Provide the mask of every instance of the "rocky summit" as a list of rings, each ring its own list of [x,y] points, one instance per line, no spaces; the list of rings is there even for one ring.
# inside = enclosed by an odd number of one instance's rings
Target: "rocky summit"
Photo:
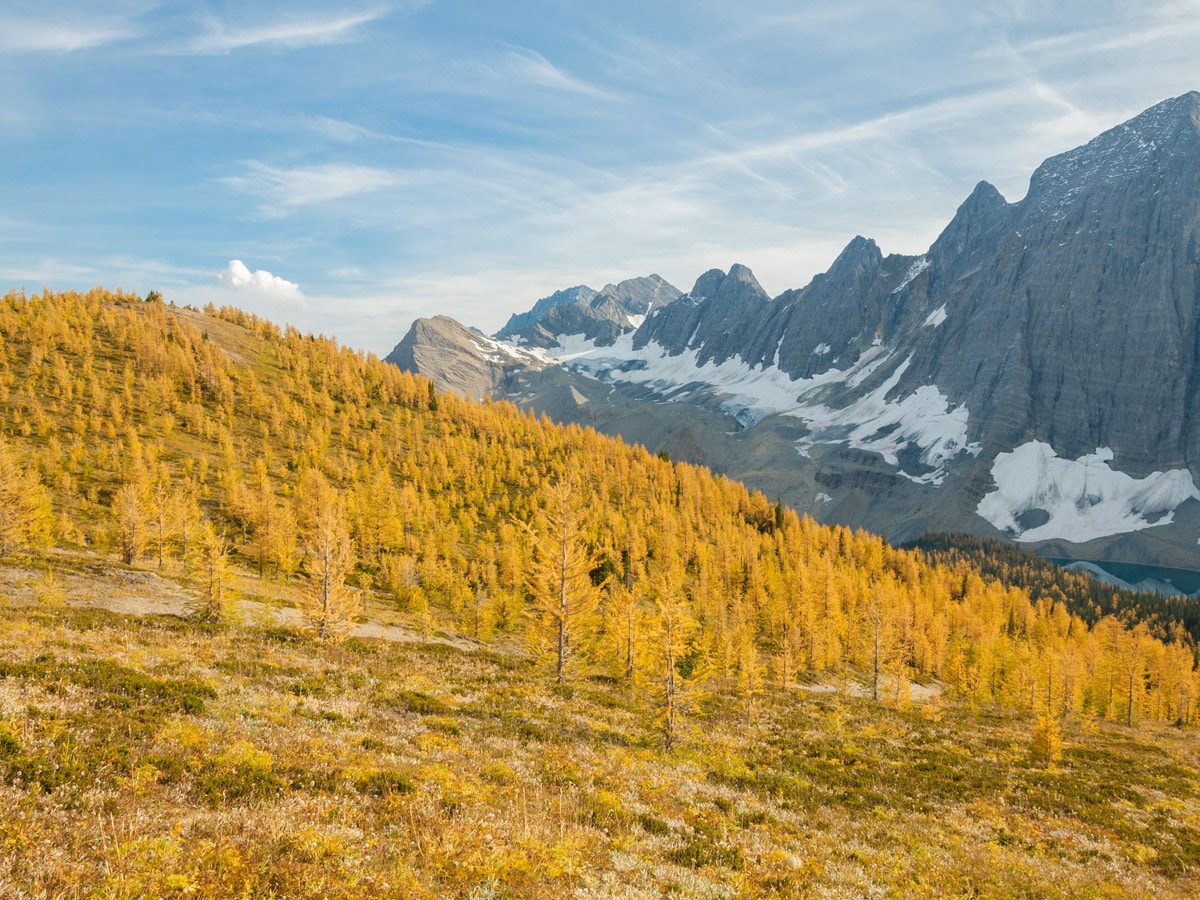
[[[809,285],[770,298],[744,265],[704,273],[684,296],[653,275],[596,291],[580,286],[544,299],[491,339],[458,326],[456,353],[426,352],[430,340],[448,329],[419,320],[389,359],[466,394],[501,396],[561,420],[579,422],[737,477],[825,521],[868,527],[897,541],[948,528],[1021,541],[1050,556],[1200,567],[1200,95],[1193,92],[1164,102],[1037,168],[1025,199],[1010,203],[989,183],[980,182],[925,255],[885,255],[872,239],[858,237]]]

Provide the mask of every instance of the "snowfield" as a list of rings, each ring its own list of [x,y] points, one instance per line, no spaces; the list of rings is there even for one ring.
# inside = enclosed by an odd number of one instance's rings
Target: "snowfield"
[[[578,335],[560,337],[557,349],[528,351],[547,364],[557,363],[602,381],[642,384],[667,401],[707,389],[720,399],[720,408],[748,428],[770,416],[782,414],[796,417],[808,425],[811,433],[796,444],[802,453],[815,443],[842,444],[877,453],[913,482],[938,485],[944,481],[946,464],[961,453],[978,454],[979,446],[967,442],[968,409],[964,406],[951,408],[948,399],[933,385],[924,386],[900,400],[886,399],[907,368],[908,360],[902,361],[884,384],[845,407],[834,409],[814,400],[817,389],[837,383],[854,388],[892,358],[885,346],[871,346],[850,369],[834,369],[797,381],[775,366],[751,366],[736,356],[721,363],[699,361],[699,350],[672,356],[656,342],[634,350],[632,332],[620,337],[612,347],[598,347]],[[921,472],[905,472],[897,455],[914,444],[920,450]]]
[[[1175,508],[1188,499],[1200,499],[1200,492],[1187,469],[1155,472],[1139,480],[1110,467],[1113,451],[1103,447],[1076,460],[1061,459],[1047,443],[1032,440],[1008,453],[998,453],[991,472],[998,489],[984,496],[977,507],[978,514],[998,529],[1024,542],[1058,539],[1079,543],[1172,522]],[[1023,528],[1017,518],[1032,510],[1041,510],[1049,519],[1033,528]]]

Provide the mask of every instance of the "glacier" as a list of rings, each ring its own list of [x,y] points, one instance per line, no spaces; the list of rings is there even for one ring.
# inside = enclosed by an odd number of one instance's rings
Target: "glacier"
[[[1114,456],[1110,448],[1100,448],[1075,460],[1061,459],[1049,444],[1034,440],[996,456],[991,473],[997,489],[984,496],[976,508],[979,515],[1001,531],[1021,542],[1061,539],[1077,543],[1173,522],[1174,509],[1190,498],[1200,500],[1200,492],[1186,468],[1153,473],[1138,480],[1109,466]],[[1025,528],[1017,521],[1024,513],[1040,509],[1049,519],[1035,527]]]

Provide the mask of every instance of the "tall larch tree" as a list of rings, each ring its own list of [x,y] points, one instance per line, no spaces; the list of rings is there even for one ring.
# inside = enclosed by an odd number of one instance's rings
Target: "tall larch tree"
[[[195,546],[196,563],[201,579],[201,595],[195,607],[195,616],[202,621],[215,622],[226,619],[229,598],[228,575],[228,562],[229,544],[224,534],[216,529],[211,522],[206,522],[200,530]]]
[[[632,683],[636,677],[639,658],[642,654],[642,642],[644,626],[644,613],[639,596],[621,582],[610,584],[604,607],[604,633],[609,655],[615,672],[628,683]]]
[[[597,556],[589,550],[586,541],[585,509],[581,487],[571,480],[562,479],[545,489],[544,504],[538,527],[527,527],[535,545],[527,584],[534,600],[530,612],[530,642],[534,649],[547,653],[553,657],[556,684],[566,681],[581,661],[585,644],[591,635],[604,584],[594,584],[591,574],[598,564]]]
[[[179,558],[186,573],[189,569],[191,558],[191,543],[199,527],[200,511],[195,484],[188,478],[178,485],[172,495],[171,504],[173,515],[173,529],[177,539],[179,550]]]
[[[120,558],[126,565],[131,565],[142,556],[148,537],[148,516],[141,483],[127,482],[118,489],[113,500],[114,526],[114,536]]]
[[[168,472],[162,471],[154,481],[149,492],[149,518],[155,544],[158,567],[160,571],[164,566],[164,551],[169,536],[173,514],[173,503],[174,499]]]
[[[698,673],[694,667],[690,678],[684,675],[681,663],[693,650],[693,640],[700,628],[679,581],[667,574],[656,579],[654,613],[650,618],[646,644],[647,662],[645,669],[646,686],[654,700],[666,750],[672,753],[681,738],[684,718]]]
[[[353,548],[347,525],[345,503],[319,472],[302,485],[299,501],[305,507],[297,514],[305,523],[305,581],[301,606],[305,629],[312,632],[319,641],[339,641],[348,634],[360,604],[345,580],[354,563]]]

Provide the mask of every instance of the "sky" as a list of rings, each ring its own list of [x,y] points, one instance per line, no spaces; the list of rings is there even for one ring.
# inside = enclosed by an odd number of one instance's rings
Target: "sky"
[[[347,3],[4,0],[0,19],[0,289],[155,289],[175,303],[231,305],[383,355],[418,317],[445,313],[489,333],[554,290],[656,273],[686,291],[705,270],[747,264],[771,296],[808,283],[857,233],[876,239],[884,253],[923,253],[980,179],[992,182],[1012,202],[1023,197],[1035,166],[1162,100],[1199,88],[1200,0],[1012,0],[1008,2],[695,0],[475,2],[471,0],[369,0]]]

